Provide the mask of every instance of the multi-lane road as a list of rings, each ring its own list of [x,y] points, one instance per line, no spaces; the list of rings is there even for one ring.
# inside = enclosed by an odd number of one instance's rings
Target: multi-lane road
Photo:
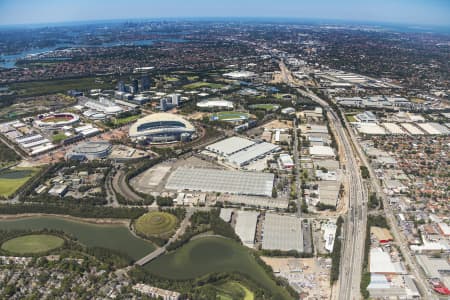
[[[396,242],[399,246],[401,252],[406,264],[409,268],[411,273],[416,279],[416,285],[424,299],[434,299],[436,298],[427,287],[425,277],[417,263],[407,248],[408,243],[400,232],[396,219],[393,213],[389,208],[389,203],[369,163],[358,142],[354,132],[351,129],[345,130],[342,123],[336,112],[332,110],[327,102],[308,90],[296,89],[300,94],[311,99],[320,105],[326,110],[330,124],[335,130],[337,139],[344,155],[343,160],[345,163],[347,175],[349,182],[349,189],[348,193],[349,201],[349,207],[346,220],[343,237],[343,248],[341,258],[341,264],[339,280],[339,291],[335,298],[340,299],[361,299],[360,287],[366,235],[367,215],[368,214],[367,205],[368,195],[360,171],[360,165],[366,166],[369,170],[371,177],[370,183],[372,187],[383,200],[384,212]],[[281,74],[284,81],[295,88],[296,83],[291,73],[286,67],[282,61],[280,64]],[[349,128],[348,124],[344,124]]]
[[[328,103],[313,93],[307,90],[297,89],[298,92],[304,96],[311,99],[320,105],[326,110],[330,126],[335,129],[336,137],[344,155],[341,159],[345,162],[347,175],[349,179],[349,189],[348,193],[349,201],[349,207],[346,219],[343,237],[336,237],[344,240],[341,258],[341,266],[339,280],[339,290],[338,299],[361,299],[360,287],[362,268],[364,256],[364,248],[366,236],[367,210],[367,194],[362,177],[360,172],[359,161],[353,147],[352,141],[347,134],[342,124],[335,111],[331,109]],[[292,75],[283,62],[280,63],[281,75],[285,82],[295,87],[296,83]]]

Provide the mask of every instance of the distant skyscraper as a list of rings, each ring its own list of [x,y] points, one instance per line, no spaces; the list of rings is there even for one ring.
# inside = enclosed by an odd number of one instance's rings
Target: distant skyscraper
[[[143,75],[141,78],[141,86],[142,90],[146,90],[150,89],[150,79],[148,75]]]
[[[139,90],[138,81],[137,79],[133,79],[132,81],[133,93],[137,93]]]
[[[118,91],[121,92],[125,92],[126,90],[125,85],[123,81],[119,81],[118,86]]]
[[[168,101],[164,98],[161,98],[160,103],[160,110],[162,111],[166,111],[168,107],[167,102]]]
[[[181,98],[181,95],[179,94],[171,94],[167,96],[171,99],[171,104],[175,106],[179,106]]]

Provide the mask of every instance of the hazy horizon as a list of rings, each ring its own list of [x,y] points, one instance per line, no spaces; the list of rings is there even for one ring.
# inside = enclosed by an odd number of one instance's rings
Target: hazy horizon
[[[180,0],[155,0],[151,1],[137,0],[130,1],[120,0],[98,0],[94,1],[84,0],[73,1],[65,0],[0,0],[0,25],[6,26],[33,25],[59,23],[83,23],[120,20],[183,19],[274,19],[339,21],[343,22],[392,24],[443,27],[450,27],[450,3],[445,0],[403,0],[391,1],[387,0],[371,1],[344,0],[340,1],[330,0],[319,0],[314,2],[299,0],[281,0],[276,2],[265,0],[249,0],[245,1],[229,0],[224,2],[201,0],[184,1]]]

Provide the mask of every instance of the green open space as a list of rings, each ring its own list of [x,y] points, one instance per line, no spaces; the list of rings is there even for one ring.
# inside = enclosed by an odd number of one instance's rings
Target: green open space
[[[132,122],[140,118],[140,115],[133,115],[126,117],[122,118],[118,118],[114,119],[113,123],[116,125],[124,125]]]
[[[228,281],[230,282],[226,282],[219,285],[214,285],[214,289],[216,290],[218,295],[217,299],[220,300],[253,300],[254,298],[254,294],[246,287],[238,282],[234,281]]]
[[[114,84],[110,83],[110,80],[106,78],[102,78],[103,82],[96,82],[96,78],[92,77],[84,77],[86,78],[66,79],[51,80],[39,81],[34,81],[19,83],[14,83],[9,85],[10,89],[17,92],[19,96],[32,96],[49,94],[64,93],[64,95],[67,91],[72,89],[85,91],[91,89],[109,89],[114,87]]]
[[[13,254],[31,254],[44,253],[51,250],[61,247],[64,243],[64,239],[60,237],[54,235],[44,234],[33,234],[31,235],[26,235],[18,237],[5,241],[1,246],[2,249],[9,252]]]
[[[219,112],[212,114],[212,120],[229,121],[240,120],[244,120],[248,119],[250,115],[248,113],[240,112],[235,112],[221,111],[223,112]]]
[[[58,143],[66,139],[67,137],[64,133],[60,132],[56,134],[55,133],[52,137],[52,141],[55,143]]]
[[[170,82],[175,82],[180,80],[176,77],[164,76],[164,80]]]
[[[154,211],[143,215],[136,220],[135,224],[135,228],[137,232],[146,236],[163,236],[167,237],[171,235],[176,227],[178,220],[175,216],[169,213],[164,212],[160,212]]]
[[[205,87],[215,89],[219,89],[223,87],[223,85],[215,83],[213,83],[198,81],[200,82],[196,82],[188,84],[183,86],[184,89],[194,89],[203,88]]]
[[[257,109],[269,111],[274,111],[278,109],[279,107],[278,105],[272,104],[255,104],[248,106],[252,109]]]
[[[355,115],[346,115],[347,121],[350,122],[355,122],[357,121],[355,117]]]
[[[276,285],[276,284],[256,261],[248,249],[234,241],[225,238],[215,237],[205,237],[193,240],[176,250],[158,258],[144,266],[149,272],[158,276],[174,280],[184,280],[196,278],[205,275],[218,272],[235,272],[240,273],[246,276],[263,288],[270,291],[274,294],[276,299],[292,299],[287,291]]]
[[[153,251],[155,247],[152,243],[134,236],[130,231],[126,225],[116,224],[96,224],[72,220],[61,217],[31,217],[12,220],[0,220],[0,228],[3,230],[37,230],[50,229],[62,231],[74,237],[83,244],[89,247],[101,247],[125,253],[135,260],[139,259]]]
[[[10,169],[4,170],[0,172],[0,196],[7,197],[11,196],[15,192],[39,171],[37,168],[12,168]]]

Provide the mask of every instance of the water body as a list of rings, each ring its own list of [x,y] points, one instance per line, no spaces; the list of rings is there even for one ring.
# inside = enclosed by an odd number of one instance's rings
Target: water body
[[[158,42],[162,42],[183,43],[188,41],[183,39],[172,38],[168,39],[159,39],[155,40],[149,39],[144,40],[128,41],[122,41],[108,42],[97,45],[74,44],[60,43],[52,47],[39,48],[29,49],[16,54],[6,55],[0,55],[0,67],[7,68],[14,68],[17,61],[24,58],[29,55],[35,55],[47,52],[53,51],[59,48],[65,48],[69,47],[76,48],[101,47],[133,46],[150,46]]]
[[[151,252],[155,249],[154,245],[149,242],[134,236],[125,225],[117,224],[111,224],[103,225],[77,221],[61,217],[30,217],[21,219],[9,220],[0,220],[0,228],[3,230],[10,230],[17,229],[32,230],[51,229],[63,231],[77,238],[83,244],[90,247],[101,247],[116,250],[127,254],[135,260],[139,259]]]

